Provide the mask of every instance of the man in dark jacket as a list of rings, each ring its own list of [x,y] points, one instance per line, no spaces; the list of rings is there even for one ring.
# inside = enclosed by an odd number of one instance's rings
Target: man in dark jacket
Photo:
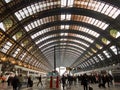
[[[38,78],[39,82],[38,80],[37,87],[41,82],[41,86],[43,86],[42,81],[41,74]]]
[[[64,90],[64,88],[66,84],[66,79],[64,75],[63,75],[61,79],[62,85],[63,86],[63,90]]]
[[[13,90],[17,90],[17,88],[19,84],[19,80],[17,76],[15,75],[13,79],[12,78],[12,82]]]
[[[89,82],[87,74],[85,73],[82,78],[82,83],[84,90],[88,90],[88,82]]]

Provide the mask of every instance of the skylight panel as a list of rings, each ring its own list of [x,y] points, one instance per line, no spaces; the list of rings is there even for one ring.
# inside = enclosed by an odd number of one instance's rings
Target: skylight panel
[[[103,24],[105,25],[101,28],[104,30],[110,25],[106,24]]]
[[[85,51],[86,49],[81,46],[81,47],[77,45],[73,44],[68,44],[79,48],[80,48]]]
[[[60,43],[60,45],[67,45],[67,43]],[[65,48],[65,47],[64,46],[64,48]]]
[[[51,30],[50,28],[45,28],[47,29],[44,29],[38,32],[33,35],[31,35],[32,40],[33,39],[36,38],[36,37],[41,35]]]
[[[54,37],[54,35],[49,35],[51,36],[47,36],[41,39],[34,43],[36,43],[37,44],[50,38]]]
[[[89,45],[81,41],[75,40],[71,40],[69,41],[74,41],[75,42],[83,45],[87,47],[89,47]]]
[[[19,13],[22,17],[22,19],[25,18],[25,15],[23,11],[21,10],[19,10]]]
[[[118,30],[116,37],[116,38],[120,37],[120,32]]]
[[[64,25],[61,25],[61,29],[64,29]]]
[[[20,50],[19,48],[14,52],[15,53],[11,56],[16,57],[17,53],[18,54]]]
[[[90,25],[91,24],[93,24],[94,23],[96,19],[92,18],[91,19]]]
[[[47,42],[43,44],[38,48],[42,48],[43,46],[47,46],[46,45],[57,41],[58,40],[55,40]]]
[[[68,36],[68,33],[60,33],[60,36]]]
[[[77,35],[77,37],[85,40],[91,43],[93,43],[93,40],[87,37],[81,35],[75,34],[76,37]]]
[[[116,56],[118,54],[116,46],[111,46],[110,48],[113,52]]]
[[[38,25],[36,21],[34,23],[36,28]]]
[[[67,3],[67,0],[61,0],[61,7],[65,7]]]
[[[111,15],[113,16],[111,17],[115,19],[120,13],[120,10],[118,10],[113,14],[115,15]]]
[[[69,25],[65,25],[65,29],[69,29]]]
[[[95,0],[96,4],[94,10],[97,11],[101,3],[96,1]]]
[[[94,20],[96,21],[92,24],[98,27],[97,25],[98,21],[99,20]]]
[[[17,12],[16,11],[15,15],[18,19],[20,22],[22,19],[21,15]]]
[[[104,58],[102,54],[98,54],[98,57],[102,60],[104,60]]]
[[[83,27],[82,28],[80,25],[79,30],[89,34],[95,37],[98,37],[99,35],[100,34],[87,28]]]
[[[66,2],[68,2],[67,6],[69,7],[73,7],[74,1],[75,0],[69,0]]]
[[[95,62],[91,57],[90,61],[94,64],[95,64]]]
[[[84,66],[87,67],[86,63],[83,63]]]
[[[103,51],[103,53],[107,56],[105,57],[110,58],[111,57],[109,52],[107,51]]]
[[[42,3],[43,7],[47,7],[46,6],[45,2],[43,5]]]
[[[12,1],[13,0],[5,0],[6,3],[8,3]]]
[[[24,27],[27,32],[31,29],[28,28],[28,26],[26,26]]]
[[[32,22],[31,24],[32,28],[35,28],[35,26]]]
[[[36,36],[37,35],[32,35],[31,37],[33,40]]]
[[[2,46],[4,47],[0,49],[0,51],[4,52],[5,54],[7,52],[12,45],[12,43],[8,41]]]
[[[105,13],[105,12],[108,8],[110,6],[106,4],[102,10],[101,13]]]
[[[0,22],[0,27],[3,31],[7,31],[6,30],[4,26],[3,22]]]
[[[36,13],[37,12],[35,7],[34,4],[32,5],[31,6],[33,13]]]
[[[27,16],[28,18],[29,15],[28,10],[25,8],[23,8],[23,11],[26,17]]]
[[[35,7],[38,13],[40,10],[39,3],[35,3]]]
[[[61,20],[65,20],[65,14],[61,14]]]
[[[70,47],[70,48],[75,50],[81,53],[84,51],[80,50],[79,50],[74,47]]]
[[[66,20],[71,20],[71,14],[66,14]]]
[[[60,36],[64,36],[64,33],[60,33]]]
[[[32,29],[31,25],[29,24],[28,26],[30,30]]]
[[[101,11],[103,8],[105,4],[106,3],[101,3],[97,11],[100,12],[101,12]]]
[[[88,67],[89,65],[89,63],[87,62],[85,62]]]
[[[96,56],[94,57],[93,57],[96,62],[99,62],[99,60]]]
[[[106,10],[105,14],[108,15],[112,9],[113,7],[114,6],[109,6]]]
[[[37,21],[38,25],[40,25],[40,21],[38,19]]]
[[[112,9],[115,8],[116,10],[120,10],[118,8],[113,6],[108,3],[107,3],[100,1],[95,0],[97,1],[90,0],[92,1],[75,1],[75,5],[76,3],[80,8],[84,8],[96,11],[106,15],[114,19],[120,14],[120,13],[116,12],[118,11],[113,12]],[[111,13],[112,13],[112,14],[111,15]]]
[[[27,8],[27,9],[30,15],[32,15],[33,14],[32,9],[29,5]]]
[[[43,24],[44,23],[42,18],[41,20],[40,18],[40,23]]]

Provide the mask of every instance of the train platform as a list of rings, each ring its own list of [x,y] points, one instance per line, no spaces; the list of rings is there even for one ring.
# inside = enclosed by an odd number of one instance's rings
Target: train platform
[[[20,89],[22,90],[63,90],[63,89],[61,85],[60,86],[58,89],[55,88],[51,89],[45,86],[46,85],[42,86],[39,85],[38,87],[37,84],[34,84],[33,87],[30,87],[24,86]],[[115,85],[108,87],[104,88],[100,88],[99,89],[98,84],[91,84],[91,85],[93,88],[93,90],[120,90],[120,86],[115,86]],[[70,86],[72,87],[65,87],[65,89],[64,90],[83,90],[83,86],[79,84],[75,85]],[[13,86],[7,86],[7,83],[0,83],[0,90],[13,90],[12,87]],[[107,86],[107,85],[106,84],[106,86]]]

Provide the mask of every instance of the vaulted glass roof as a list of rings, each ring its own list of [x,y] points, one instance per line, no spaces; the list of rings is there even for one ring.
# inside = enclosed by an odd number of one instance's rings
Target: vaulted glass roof
[[[56,63],[57,67],[63,66],[68,67],[74,68],[79,67],[83,70],[93,69],[95,68],[102,67],[102,65],[108,66],[110,65],[119,63],[118,57],[119,59],[120,37],[120,24],[119,26],[120,20],[120,0],[2,0],[0,3],[0,12],[1,16],[0,21],[0,54],[1,60],[10,62],[16,65],[46,72],[52,70],[54,66],[54,59],[55,59],[54,55],[56,55]],[[111,60],[115,58],[117,60],[109,62],[109,58]]]

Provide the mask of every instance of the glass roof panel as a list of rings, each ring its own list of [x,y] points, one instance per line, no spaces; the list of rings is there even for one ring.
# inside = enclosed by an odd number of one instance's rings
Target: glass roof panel
[[[107,50],[103,51],[103,52],[107,58],[110,58],[111,57],[109,52]]]
[[[58,40],[55,40],[47,42],[39,47],[42,51],[42,47],[46,45],[57,41]],[[78,45],[69,43],[65,43],[61,42],[58,44],[62,45],[68,45],[77,46],[78,48]],[[81,49],[85,50],[86,49],[80,46],[79,44],[79,49],[80,47],[82,48]],[[74,40],[70,40],[73,41],[74,43]],[[46,47],[49,48],[49,47],[50,46]],[[79,41],[78,42],[81,44]],[[77,40],[76,39],[76,41],[77,41]],[[67,46],[67,47],[68,47],[69,46]],[[65,48],[66,48],[66,47],[65,46]]]
[[[77,54],[79,55],[84,52],[81,50],[76,49],[75,47],[69,46],[66,48],[66,46],[59,46],[59,48],[56,51],[58,50],[58,51],[60,51],[60,52],[66,52],[69,51],[69,52],[72,52]],[[54,46],[56,46],[56,44],[53,44],[52,46],[50,46],[42,50],[41,50],[46,55],[48,53],[54,52]],[[49,50],[48,48],[50,48]],[[73,49],[72,51],[71,49]],[[71,48],[69,49],[69,48]],[[78,51],[76,52],[76,51]],[[68,48],[68,49],[67,48]],[[48,49],[48,50],[47,50]],[[75,51],[74,50],[75,50]]]
[[[3,0],[7,3],[8,3],[12,1],[13,0]]]
[[[68,8],[69,7],[73,7],[74,1],[75,0],[68,0],[67,3]]]
[[[51,35],[47,36],[43,38],[42,38],[36,42],[35,43],[37,44],[50,38],[55,37],[55,35]]]
[[[77,34],[71,34],[68,36],[72,36],[80,38],[90,43],[93,43],[95,41],[85,36]],[[53,37],[56,37],[58,35],[54,34],[52,35],[50,35],[40,39],[36,42],[35,41],[36,44],[40,43],[45,40],[49,39]]]
[[[3,22],[0,22],[0,27],[3,31],[7,31],[6,30],[4,26]]]
[[[65,14],[62,14],[61,16],[61,20],[65,20]]]
[[[80,41],[71,39],[68,41],[71,41],[84,45],[84,46],[89,47],[89,44],[85,43],[84,42],[79,40]]]
[[[98,57],[102,60],[104,60],[104,58],[102,54],[98,54]]]
[[[52,43],[57,41],[58,40],[54,40],[47,42],[41,45],[39,48],[41,48],[47,45],[48,44]]]
[[[61,7],[65,7],[67,4],[67,0],[61,0]]]
[[[114,19],[120,14],[120,9],[118,9],[118,8],[114,6],[109,4],[102,1],[94,0],[95,1],[91,0],[87,1],[76,0],[75,3],[75,5],[79,7],[79,8],[84,8],[96,11],[104,14]],[[85,7],[83,7],[83,6],[84,6]]]
[[[114,53],[116,56],[118,53],[116,46],[111,46],[110,48]]]
[[[27,8],[23,8],[23,9],[16,12],[15,11],[15,16],[19,19],[17,20],[21,20],[27,17],[36,13],[44,10],[56,8],[53,6],[57,5],[59,7],[66,7],[64,6],[71,7],[77,7],[84,8],[96,11],[104,14],[114,19],[120,14],[120,9],[119,9],[116,7],[111,5],[104,2],[99,1],[95,0],[93,1],[94,0],[84,1],[79,0],[81,1],[75,0],[59,0],[53,1],[53,0],[48,2],[46,1],[42,1],[31,5],[26,7]],[[12,1],[10,0],[5,0],[8,1]],[[20,12],[22,13],[17,13]],[[24,11],[24,15],[23,13]]]
[[[73,17],[77,17],[72,20],[75,21],[79,21],[87,23],[93,25],[102,29],[103,30],[105,30],[109,25],[110,24],[106,24],[106,23],[93,18],[85,16],[77,15],[73,15]],[[24,26],[24,27],[27,32],[31,30],[36,27],[40,26],[40,25],[55,21],[58,19],[55,19],[55,17],[58,17],[56,16],[48,16],[50,17],[46,17],[32,22],[26,26]],[[61,25],[61,29],[65,29],[64,28],[68,29],[70,27],[67,25]],[[64,18],[64,15],[61,15],[61,20],[65,19]],[[70,20],[70,18],[69,18],[65,20]],[[38,21],[39,23],[40,24],[37,23]],[[53,17],[54,17],[54,19],[52,18]]]

